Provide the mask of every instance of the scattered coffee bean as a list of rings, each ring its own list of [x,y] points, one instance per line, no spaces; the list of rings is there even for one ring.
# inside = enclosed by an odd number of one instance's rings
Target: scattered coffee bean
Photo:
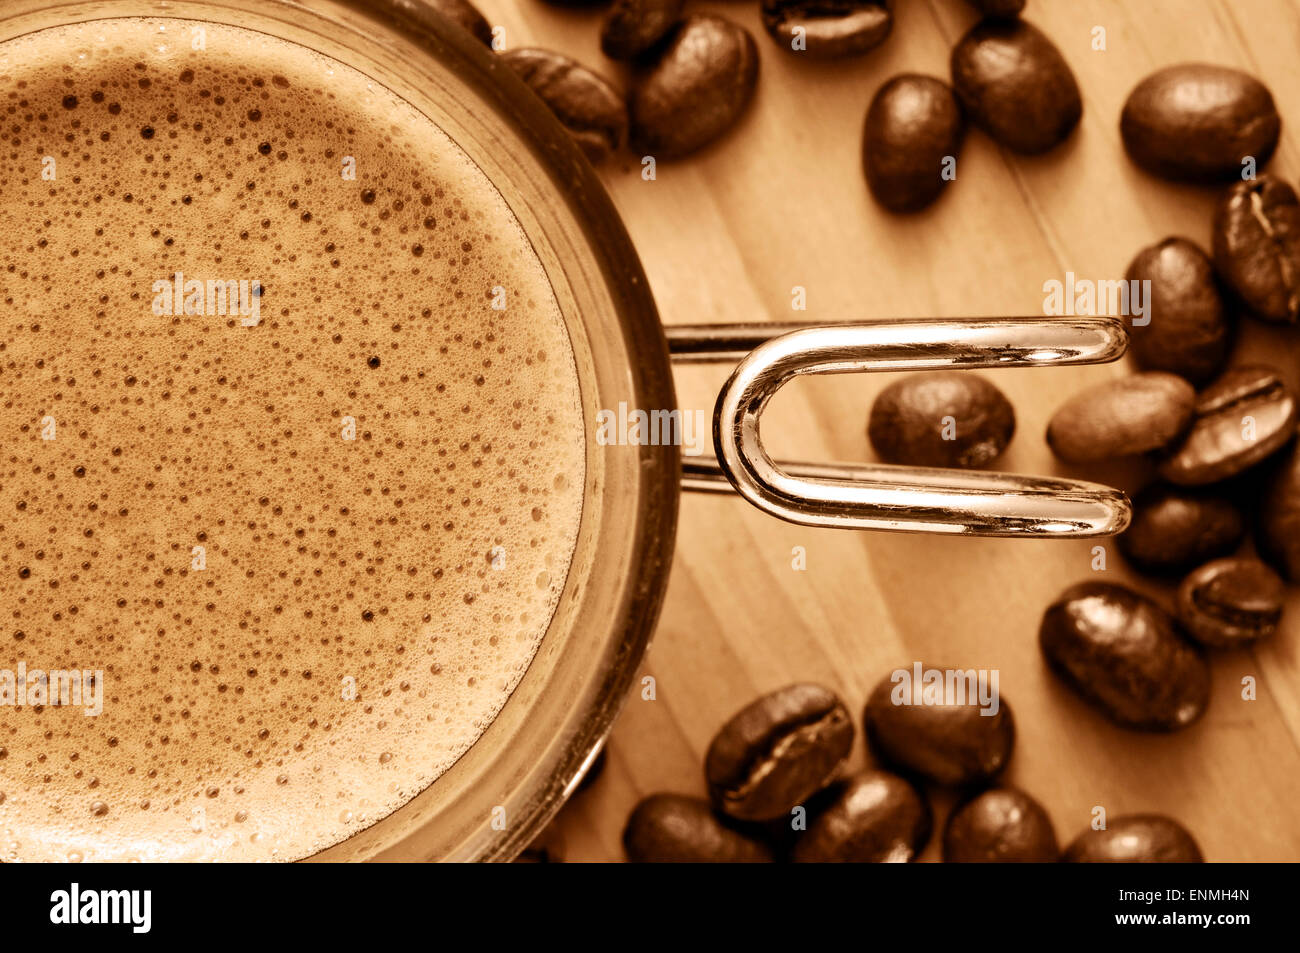
[[[988,704],[979,698],[974,682],[966,686],[966,698],[929,697],[920,685],[912,685],[912,698],[908,698],[892,674],[877,684],[866,702],[863,721],[873,754],[901,771],[914,773],[939,784],[959,786],[985,782],[999,774],[1011,758],[1016,733],[1011,708],[995,693]]]
[[[627,113],[623,99],[609,83],[580,64],[560,54],[543,49],[521,48],[508,51],[500,55],[549,107],[593,164],[599,162],[621,146],[627,132]]]
[[[998,17],[1013,17],[1018,15],[1023,9],[1025,5],[1025,0],[968,0],[983,16]]]
[[[884,771],[867,771],[847,779],[828,807],[813,818],[794,846],[790,859],[800,863],[842,863],[907,862],[913,860],[929,839],[932,827],[932,814],[924,796],[905,779]]]
[[[943,858],[945,862],[1058,862],[1060,851],[1050,818],[1040,804],[1024,792],[1011,788],[998,788],[984,792],[953,811],[948,818],[943,838]]]
[[[631,60],[648,52],[663,39],[681,15],[686,0],[616,0],[601,29],[600,39],[602,51],[612,59]]]
[[[892,0],[763,0],[761,8],[763,25],[770,36],[785,50],[816,59],[844,58],[863,54],[881,44],[889,35],[893,25]]]
[[[951,181],[946,164],[955,160],[964,138],[965,123],[960,104],[949,86],[936,78],[905,73],[891,79],[875,94],[868,111],[864,130],[863,159],[866,178],[873,196],[883,207],[896,212],[916,211],[931,203]]]
[[[466,29],[481,42],[491,48],[493,38],[491,25],[479,10],[468,0],[430,0],[431,6],[440,14]]]
[[[1139,252],[1130,265],[1126,277],[1129,282],[1151,282],[1147,316],[1149,324],[1131,327],[1129,352],[1143,369],[1166,371],[1181,375],[1197,386],[1203,386],[1222,370],[1228,356],[1232,334],[1230,319],[1209,258],[1194,242],[1183,238],[1170,237]]]
[[[716,808],[731,817],[748,821],[765,821],[787,816],[792,809],[832,781],[849,753],[855,731],[848,710],[834,693],[818,685],[796,684],[763,696],[734,715],[713,739],[706,757],[705,772],[711,798]]]
[[[1137,164],[1156,175],[1176,181],[1208,182],[1241,179],[1244,159],[1253,158],[1259,168],[1272,156],[1279,139],[1281,122],[1269,90],[1255,78],[1236,69],[1204,63],[1186,63],[1163,68],[1140,82],[1131,92],[1122,110],[1120,129],[1126,151]]]
[[[1177,615],[1186,632],[1200,644],[1214,648],[1235,648],[1249,645],[1272,634],[1280,619],[1284,604],[1284,583],[1274,571],[1258,560],[1246,558],[1225,558],[1211,562],[1190,573],[1180,586],[1177,597]]]
[[[1157,575],[1182,573],[1207,561],[1233,552],[1245,536],[1247,522],[1238,507],[1229,499],[1203,491],[1189,490],[1163,484],[1154,484],[1133,497],[1131,524],[1116,540],[1124,556],[1141,572]]]
[[[1077,125],[1082,114],[1082,99],[1072,71],[1053,43],[1038,29],[1020,20],[985,20],[975,25],[960,41],[951,55],[952,83],[971,120],[1000,144],[1016,152],[1026,154],[1042,153],[1064,141]]]
[[[1203,713],[1209,701],[1209,670],[1201,654],[1180,636],[1173,618],[1156,604],[1124,586],[1100,582],[1085,582],[1069,588],[1045,611],[1040,630],[1040,646],[1050,667],[1068,686],[1114,722],[1126,728],[1154,731],[1172,731],[1189,725]]]
[[[1092,462],[1139,454],[1168,446],[1185,433],[1192,421],[1196,398],[1195,391],[1187,381],[1176,375],[1163,372],[1146,372],[1105,382],[1078,392],[1056,411],[1047,428],[1047,442],[1059,459],[1074,463]]]
[[[1275,369],[1262,365],[1251,365],[1231,369],[1198,395],[1195,419],[1185,437],[1171,447],[1158,468],[1161,476],[1173,483],[1186,486],[1196,486],[1219,482],[1248,469],[1275,452],[1290,440],[1297,428],[1297,404],[1295,396]]]
[[[1066,848],[1064,859],[1071,863],[1100,862],[1133,863],[1137,862],[1202,863],[1203,857],[1192,835],[1173,819],[1159,815],[1130,815],[1110,819],[1105,830],[1087,829]]]
[[[1260,554],[1274,564],[1289,581],[1300,583],[1300,444],[1288,452],[1278,468],[1270,477],[1260,509],[1255,535]]]
[[[756,85],[759,60],[753,39],[745,29],[717,15],[694,15],[681,20],[671,32],[656,59],[635,81],[629,99],[633,145],[639,153],[667,159],[682,157],[709,144],[731,128],[750,105]]]
[[[1265,174],[1253,180],[1241,181],[1229,188],[1216,209],[1213,227],[1213,258],[1218,274],[1255,316],[1271,322],[1295,324],[1300,320],[1300,202],[1291,186],[1274,176]]]
[[[909,375],[885,387],[876,398],[869,415],[868,436],[877,454],[886,462],[922,466],[977,468],[987,465],[1005,449],[1015,432],[1014,408],[998,388],[983,378],[968,372],[933,372]]]
[[[702,799],[673,794],[655,794],[641,800],[629,817],[623,836],[626,855],[633,863],[760,863],[773,861],[770,849],[760,842],[730,827],[714,814],[708,803]]]

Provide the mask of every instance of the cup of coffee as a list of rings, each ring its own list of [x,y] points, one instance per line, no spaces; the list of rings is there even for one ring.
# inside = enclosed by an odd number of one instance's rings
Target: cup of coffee
[[[580,781],[629,691],[666,587],[682,475],[669,350],[634,249],[590,166],[540,100],[473,36],[419,4],[394,0],[111,0],[10,0],[0,18],[0,93],[9,148],[0,156],[4,321],[0,342],[0,428],[7,453],[0,480],[0,603],[10,610],[0,637],[0,827],[10,831],[2,860],[510,859],[531,841]],[[1104,320],[677,331],[673,349],[688,358],[738,361],[713,427],[721,464],[687,475],[697,489],[733,486],[775,515],[822,525],[1011,534],[1089,535],[1117,531],[1128,517],[1122,494],[1073,481],[906,470],[776,465],[761,448],[756,419],[774,389],[799,372],[1105,361],[1123,352],[1123,331]],[[608,415],[630,424],[608,441]]]

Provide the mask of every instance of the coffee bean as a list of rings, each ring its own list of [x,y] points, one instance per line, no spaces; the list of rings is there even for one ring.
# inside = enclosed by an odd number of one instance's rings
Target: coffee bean
[[[1245,518],[1235,504],[1227,498],[1202,491],[1184,489],[1164,484],[1154,484],[1133,497],[1131,525],[1116,539],[1120,550],[1135,567],[1145,573],[1157,575],[1182,573],[1207,561],[1233,552],[1244,537],[1246,529]]]
[[[738,712],[724,725],[712,741],[706,757],[705,772],[712,802],[724,814],[745,821],[765,821],[783,817],[832,780],[851,749],[854,731],[849,713],[836,694],[818,685],[796,684],[765,695]]]
[[[1082,113],[1082,102],[1077,83],[1066,61],[1048,38],[1036,28],[1020,20],[985,20],[975,25],[960,41],[951,55],[952,83],[971,120],[1001,145],[1022,154],[1039,154],[1063,142],[1077,125]]]
[[[892,0],[763,0],[761,8],[763,25],[770,36],[785,50],[816,59],[833,59],[861,55],[881,44],[890,34],[893,24]]]
[[[431,6],[441,15],[451,20],[470,32],[479,41],[491,48],[493,38],[491,25],[479,10],[468,0],[430,0]]]
[[[945,862],[1057,862],[1060,857],[1060,851],[1050,818],[1040,804],[1024,792],[1011,788],[998,788],[984,792],[953,811],[946,824],[943,842],[943,858]]]
[[[1177,616],[1187,634],[1203,645],[1214,648],[1235,648],[1249,645],[1272,634],[1278,625],[1284,605],[1284,584],[1275,572],[1258,560],[1246,558],[1225,558],[1210,562],[1189,574],[1180,586],[1177,597]]]
[[[1227,67],[1203,63],[1184,63],[1160,69],[1135,86],[1122,109],[1120,128],[1125,149],[1136,163],[1157,176],[1176,181],[1208,182],[1241,179],[1244,158],[1254,158],[1257,167],[1262,167],[1273,154],[1279,139],[1281,122],[1269,89],[1249,74]]]
[[[632,141],[637,152],[659,158],[679,158],[702,148],[728,131],[748,108],[756,88],[759,60],[753,39],[745,29],[721,17],[712,15],[694,15],[681,20],[672,30],[654,62],[636,78],[629,99]]]
[[[1297,404],[1295,396],[1275,369],[1261,364],[1232,368],[1198,395],[1195,419],[1186,436],[1170,448],[1158,468],[1161,476],[1173,483],[1188,486],[1204,485],[1225,480],[1253,466],[1279,449],[1294,435],[1297,425]]]
[[[1014,410],[1000,390],[983,378],[967,372],[935,372],[909,375],[889,385],[877,396],[870,413],[867,434],[877,454],[886,462],[923,466],[977,468],[989,463],[1005,449],[1015,432]]]
[[[854,776],[837,789],[835,798],[828,807],[813,818],[794,846],[790,859],[800,863],[836,862],[841,863],[906,862],[913,860],[929,839],[932,827],[932,815],[924,796],[905,779],[884,771],[867,771]]]
[[[1046,610],[1040,629],[1040,647],[1051,669],[1078,694],[1119,726],[1138,730],[1171,731],[1188,726],[1203,713],[1209,701],[1209,670],[1201,654],[1181,637],[1171,616],[1156,604],[1124,586],[1100,582],[1085,582],[1069,588]]]
[[[1193,419],[1196,395],[1191,385],[1181,377],[1163,372],[1146,372],[1105,382],[1078,392],[1056,411],[1047,428],[1047,443],[1060,459],[1074,463],[1092,462],[1139,454],[1168,446],[1186,432]]]
[[[717,816],[703,799],[674,794],[656,794],[643,799],[631,813],[623,834],[623,841],[627,858],[634,863],[760,863],[773,861],[770,849],[757,840],[733,829]]]
[[[627,116],[623,99],[609,83],[580,64],[560,54],[548,50],[521,48],[502,53],[501,57],[547,105],[593,164],[599,162],[621,146],[626,134]]]
[[[1129,282],[1151,282],[1147,317],[1150,323],[1131,327],[1129,352],[1143,369],[1167,371],[1181,375],[1197,386],[1202,386],[1221,371],[1228,357],[1232,334],[1230,318],[1209,258],[1194,242],[1183,238],[1170,237],[1139,252],[1130,265],[1126,277]]]
[[[871,750],[878,758],[901,771],[913,773],[940,784],[959,786],[986,782],[1001,772],[1011,757],[1015,736],[1014,720],[1008,703],[994,694],[988,705],[980,700],[975,683],[962,682],[965,698],[947,697],[943,691],[929,698],[922,685],[912,685],[910,698],[893,673],[877,684],[864,707],[864,723]]]
[[[612,59],[631,60],[646,53],[662,40],[681,16],[685,0],[616,0],[601,29],[600,39],[602,51]]]
[[[1133,863],[1137,862],[1202,863],[1203,857],[1192,835],[1173,819],[1160,815],[1130,815],[1110,819],[1105,830],[1087,829],[1066,848],[1064,860],[1071,863],[1102,862]]]
[[[1287,454],[1276,471],[1271,474],[1265,490],[1255,529],[1256,543],[1261,555],[1273,563],[1290,582],[1300,582],[1300,445],[1295,445]]]
[[[1265,174],[1253,180],[1241,181],[1227,190],[1216,209],[1213,227],[1213,258],[1218,274],[1255,316],[1270,322],[1296,324],[1300,319],[1300,202],[1291,186],[1276,177]]]
[[[949,183],[947,164],[955,160],[964,138],[965,124],[960,105],[950,87],[938,79],[914,74],[904,74],[891,79],[875,94],[868,111],[864,130],[863,157],[865,175],[872,194],[883,207],[896,212],[916,211],[932,202]]]
[[[1018,15],[1023,9],[1025,5],[1025,0],[967,0],[983,15],[993,17],[1013,17]]]

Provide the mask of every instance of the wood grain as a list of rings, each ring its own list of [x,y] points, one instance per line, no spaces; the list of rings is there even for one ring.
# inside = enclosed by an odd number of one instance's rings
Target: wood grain
[[[954,186],[928,211],[906,219],[890,216],[870,201],[860,170],[860,136],[867,103],[885,79],[905,71],[948,77],[948,52],[975,17],[963,0],[899,0],[894,33],[883,47],[856,61],[819,65],[782,50],[761,31],[755,2],[691,5],[730,17],[754,32],[761,54],[760,88],[752,110],[727,139],[690,160],[660,164],[656,181],[642,181],[637,156],[620,155],[601,172],[639,250],[665,323],[1042,314],[1043,281],[1062,277],[1119,278],[1138,249],[1174,233],[1208,247],[1214,191],[1156,181],[1126,161],[1117,135],[1120,107],[1132,87],[1154,68],[1199,59],[1245,68],[1271,87],[1284,117],[1283,142],[1269,169],[1294,181],[1299,173],[1300,4],[1291,0],[1030,1],[1025,16],[1052,37],[1076,73],[1086,102],[1082,124],[1066,145],[1029,160],[1003,151],[977,131],[967,138]],[[1015,714],[1019,740],[1007,777],[1046,805],[1063,843],[1088,826],[1091,810],[1167,812],[1189,826],[1212,861],[1300,861],[1300,816],[1294,796],[1300,777],[1300,589],[1292,588],[1283,632],[1254,651],[1214,655],[1212,704],[1204,720],[1169,737],[1138,734],[1112,727],[1066,692],[1046,671],[1035,642],[1041,612],[1061,588],[1090,576],[1091,543],[953,539],[810,529],[779,523],[735,498],[688,496],[683,505],[674,569],[662,622],[643,669],[657,680],[656,701],[631,697],[612,737],[605,774],[565,809],[555,834],[570,861],[620,860],[622,824],[638,798],[660,789],[703,794],[702,755],[721,722],[760,693],[800,679],[821,682],[842,693],[857,717],[869,687],[893,669],[910,663],[1000,669],[1002,695]],[[863,428],[871,400],[892,375],[797,382],[773,402],[764,432],[775,455],[797,459],[871,460]],[[1085,471],[1057,464],[1042,437],[1051,412],[1073,390],[1131,370],[1118,365],[1065,370],[1007,371],[991,375],[1018,409],[1019,430],[999,469],[1087,476],[1135,490],[1152,475],[1138,466]],[[558,48],[623,84],[627,75],[598,52],[599,12],[565,11],[534,0],[480,0],[509,45]],[[1248,325],[1234,360],[1269,359],[1298,385],[1296,332]],[[724,371],[697,367],[678,374],[681,406],[710,410]],[[1133,577],[1112,547],[1105,579],[1128,581],[1167,600],[1170,591]],[[808,311],[791,312],[793,286],[807,288]],[[1241,700],[1241,679],[1258,679],[1258,700]],[[931,791],[940,825],[952,800]],[[791,569],[796,545],[807,551],[807,571]],[[1106,29],[1106,51],[1091,49],[1096,26]],[[851,765],[870,761],[859,736]]]

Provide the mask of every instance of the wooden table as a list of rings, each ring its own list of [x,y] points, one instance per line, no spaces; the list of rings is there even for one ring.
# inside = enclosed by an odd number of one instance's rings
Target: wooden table
[[[665,323],[868,319],[1042,314],[1044,281],[1072,271],[1082,278],[1119,279],[1138,249],[1174,233],[1208,246],[1215,192],[1151,179],[1126,160],[1118,136],[1118,114],[1131,87],[1157,67],[1199,59],[1245,68],[1271,87],[1284,117],[1283,141],[1269,171],[1299,177],[1300,3],[1295,0],[1030,0],[1026,15],[1060,47],[1084,90],[1084,120],[1067,144],[1040,158],[1018,158],[975,131],[960,154],[957,180],[935,206],[912,218],[891,217],[870,201],[860,168],[861,128],[868,101],[885,79],[908,70],[948,78],[948,53],[975,16],[962,0],[902,0],[887,44],[861,59],[820,65],[783,51],[761,30],[757,2],[690,5],[738,20],[756,36],[762,61],[758,95],[743,123],[722,143],[687,161],[660,164],[657,181],[642,181],[637,156],[622,154],[601,171],[639,250]],[[643,670],[657,679],[657,700],[630,699],[613,735],[603,777],[564,809],[556,834],[569,860],[620,860],[623,822],[639,797],[663,790],[703,794],[702,755],[726,717],[762,692],[805,679],[839,690],[858,719],[870,686],[901,665],[997,668],[1019,732],[1008,780],[1044,803],[1064,844],[1088,826],[1094,805],[1109,813],[1165,811],[1189,826],[1210,860],[1300,861],[1300,657],[1300,587],[1293,588],[1282,632],[1255,650],[1214,655],[1212,706],[1198,725],[1170,736],[1117,729],[1087,708],[1048,675],[1036,644],[1044,606],[1065,586],[1093,576],[1089,542],[960,539],[809,529],[769,519],[737,498],[688,496],[682,508],[676,558],[664,613]],[[764,432],[775,455],[792,460],[872,460],[863,428],[872,398],[894,375],[797,381],[773,401]],[[1114,365],[1078,369],[1002,371],[989,375],[1013,400],[1019,419],[1016,439],[997,464],[1001,469],[1094,478],[1134,491],[1151,476],[1139,466],[1084,471],[1055,462],[1042,438],[1049,416],[1068,393],[1130,369]],[[623,70],[598,52],[599,12],[565,11],[534,0],[480,0],[511,46],[550,45],[624,83]],[[1263,358],[1281,366],[1296,385],[1299,334],[1250,324],[1235,359]],[[679,372],[680,404],[709,411],[725,371],[714,367]],[[1136,581],[1111,544],[1106,580]],[[1248,674],[1258,681],[1258,700],[1242,701],[1240,683]],[[939,830],[952,798],[931,791]],[[791,312],[792,287],[807,288],[807,312]],[[806,549],[807,571],[792,569],[792,548]],[[859,732],[850,766],[869,763]],[[1106,29],[1106,51],[1091,48],[1097,26]],[[1166,599],[1170,590],[1140,581],[1139,586]],[[938,857],[937,835],[924,856]]]

